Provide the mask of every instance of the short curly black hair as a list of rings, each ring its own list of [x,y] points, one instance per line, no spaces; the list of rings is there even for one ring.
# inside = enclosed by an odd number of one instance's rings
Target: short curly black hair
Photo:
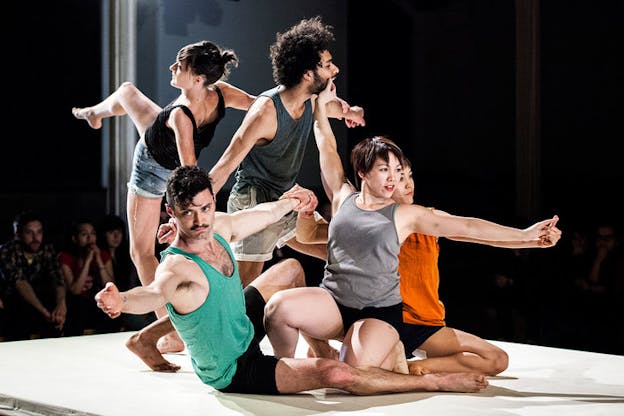
[[[317,65],[320,61],[320,53],[329,49],[329,44],[336,39],[332,31],[333,27],[322,22],[320,15],[309,19],[304,19],[283,33],[277,33],[275,42],[270,47],[270,56],[272,63],[274,81],[279,85],[283,85],[288,88],[299,83],[304,73],[309,70],[315,70]]]
[[[176,207],[184,209],[190,205],[194,197],[201,192],[208,189],[213,196],[212,182],[208,171],[198,166],[181,166],[175,169],[168,179],[166,195],[167,203],[171,208]]]

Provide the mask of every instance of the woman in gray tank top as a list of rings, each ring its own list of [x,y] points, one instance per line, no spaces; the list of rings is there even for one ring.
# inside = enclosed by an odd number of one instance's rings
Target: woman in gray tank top
[[[395,204],[392,195],[401,175],[403,155],[401,149],[392,141],[384,137],[367,138],[356,145],[351,154],[353,170],[361,184],[360,192],[345,178],[335,139],[322,103],[336,95],[334,87],[329,83],[326,89],[319,95],[315,113],[314,133],[318,148],[323,185],[331,202],[333,215],[328,236],[328,258],[321,287],[298,288],[281,292],[267,303],[265,321],[267,333],[277,355],[287,357],[294,356],[299,331],[308,341],[334,339],[346,341],[357,348],[341,352],[340,359],[357,366],[376,366],[400,372],[408,372],[404,349],[392,321],[401,318],[401,298],[398,284],[397,257],[401,243],[413,232],[442,237],[460,237],[478,240],[507,241],[533,241],[537,246],[550,247],[558,241],[561,232],[555,227],[557,217],[539,222],[523,230],[498,224],[477,218],[448,215],[441,216],[423,206],[411,204]],[[395,308],[399,305],[397,318]]]

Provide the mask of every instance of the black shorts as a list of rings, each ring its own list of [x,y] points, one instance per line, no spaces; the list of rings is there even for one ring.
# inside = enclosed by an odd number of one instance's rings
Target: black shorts
[[[270,394],[274,395],[279,394],[276,384],[275,375],[276,364],[280,360],[276,357],[264,355],[261,350],[259,344],[265,333],[263,322],[265,302],[261,295],[255,287],[249,285],[244,289],[244,293],[246,304],[246,313],[250,319],[254,327],[254,337],[245,353],[237,359],[237,369],[230,384],[226,387],[218,390],[223,392],[234,393],[261,394]]]
[[[408,358],[412,357],[412,352],[419,347],[430,337],[445,326],[430,326],[406,323],[402,323],[399,330],[400,338],[404,345],[406,357]]]
[[[263,322],[264,316],[264,308],[266,303],[258,290],[252,285],[248,285],[243,291],[245,299],[246,309],[246,314],[252,322],[254,329],[254,339],[258,344],[266,334]]]
[[[352,325],[352,324],[361,319],[370,318],[375,318],[386,322],[394,327],[398,332],[402,322],[402,303],[386,307],[366,307],[362,309],[351,308],[337,303],[342,318],[344,333],[346,333]]]

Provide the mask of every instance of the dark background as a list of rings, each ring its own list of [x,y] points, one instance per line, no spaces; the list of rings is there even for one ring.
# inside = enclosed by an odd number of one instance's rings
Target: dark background
[[[502,334],[482,323],[491,320],[481,306],[492,302],[489,290],[492,274],[499,268],[517,264],[519,260],[486,247],[441,241],[441,296],[447,306],[448,324],[494,338],[575,347],[550,334],[561,310],[553,307],[553,298],[557,298],[562,264],[558,261],[567,247],[567,231],[606,221],[621,227],[623,175],[621,143],[622,135],[622,2],[558,1],[540,2],[540,130],[539,206],[535,218],[523,218],[517,211],[516,173],[516,2],[507,1],[393,1],[379,2],[348,1],[348,67],[346,100],[366,108],[367,127],[348,130],[348,147],[370,134],[384,134],[398,142],[412,160],[418,203],[461,215],[481,217],[521,227],[558,213],[564,237],[556,249],[532,251],[528,262],[534,280],[523,286],[519,301],[529,328],[523,336]],[[5,42],[5,91],[15,91],[5,95],[5,132],[1,166],[4,182],[0,192],[2,241],[10,238],[12,216],[27,206],[46,213],[50,238],[60,241],[65,219],[79,213],[94,216],[105,214],[105,190],[101,185],[101,145],[98,132],[86,129],[74,120],[69,109],[74,105],[94,102],[101,97],[101,21],[99,1],[69,0],[11,5],[13,16],[29,23],[9,26],[11,43]],[[320,277],[319,262],[308,260],[310,282]]]

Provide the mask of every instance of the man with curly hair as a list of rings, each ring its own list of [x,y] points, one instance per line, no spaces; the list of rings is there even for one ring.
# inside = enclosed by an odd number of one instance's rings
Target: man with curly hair
[[[276,40],[270,47],[274,81],[276,86],[260,94],[252,104],[226,150],[210,172],[216,194],[236,168],[235,181],[228,200],[227,209],[230,213],[264,202],[277,200],[282,194],[294,186],[302,164],[304,153],[313,123],[314,99],[339,72],[339,68],[333,63],[329,45],[334,39],[332,28],[317,17],[302,20],[283,33],[277,33]],[[254,234],[232,246],[238,264],[242,282],[245,287],[261,273],[264,263],[272,258],[273,249],[287,244],[298,251],[309,252],[309,248],[298,244],[294,239],[296,215],[292,213],[261,232]],[[329,117],[344,119],[348,127],[365,125],[362,107],[351,106],[339,98],[326,104]]]

